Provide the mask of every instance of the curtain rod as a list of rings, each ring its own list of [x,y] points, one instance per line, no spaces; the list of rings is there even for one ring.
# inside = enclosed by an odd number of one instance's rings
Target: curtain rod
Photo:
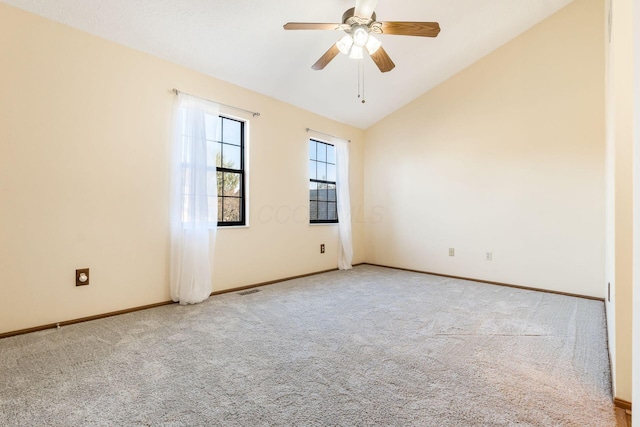
[[[310,128],[306,128],[306,132],[312,132],[316,133],[330,137],[340,139],[344,139],[339,137],[322,132]],[[346,140],[350,143],[351,143],[351,140]]]
[[[174,87],[173,91],[176,95],[180,93],[191,96],[211,102],[213,102],[225,107],[249,113],[253,115],[253,117],[259,117],[261,113],[248,110],[230,105],[217,102],[218,101],[213,101],[205,98],[190,94],[186,92],[180,91]]]

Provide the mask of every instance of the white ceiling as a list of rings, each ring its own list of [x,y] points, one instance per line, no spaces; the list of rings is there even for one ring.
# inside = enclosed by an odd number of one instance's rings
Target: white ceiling
[[[365,78],[365,105],[357,99],[358,79],[357,62],[341,54],[322,71],[313,71],[310,66],[344,33],[335,31],[286,31],[281,27],[287,22],[340,22],[344,11],[355,5],[355,0],[108,0],[0,0],[6,3],[102,37],[289,103],[341,122],[365,129],[492,51],[571,2],[564,0],[380,0],[376,9],[378,21],[438,21],[442,30],[437,38],[380,35],[379,39],[397,66],[390,73],[381,74],[369,58],[363,59]]]

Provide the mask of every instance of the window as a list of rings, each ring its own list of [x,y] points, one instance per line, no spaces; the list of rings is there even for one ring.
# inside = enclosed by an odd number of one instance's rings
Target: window
[[[336,186],[336,158],[335,147],[330,144],[311,139],[309,145],[309,160],[310,194],[309,198],[310,202],[310,223],[338,223],[337,209]]]
[[[207,142],[208,156],[207,163],[211,174],[215,173],[217,183],[218,201],[218,226],[230,226],[245,225],[245,199],[244,130],[245,122],[221,116],[217,117],[207,116]],[[209,130],[213,128],[211,120],[218,120],[218,128],[214,139],[209,139],[211,134]]]

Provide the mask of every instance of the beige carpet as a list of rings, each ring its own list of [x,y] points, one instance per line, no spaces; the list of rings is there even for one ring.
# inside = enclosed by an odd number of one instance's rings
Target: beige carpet
[[[243,296],[236,293],[214,297],[199,306],[171,306],[0,340],[0,426],[472,426],[615,426],[605,332],[604,308],[601,302],[417,274],[362,265],[348,272],[334,272],[276,284]]]

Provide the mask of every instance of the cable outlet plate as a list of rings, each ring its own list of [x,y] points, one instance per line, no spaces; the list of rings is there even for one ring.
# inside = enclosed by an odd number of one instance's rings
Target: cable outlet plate
[[[89,285],[90,281],[89,280],[89,268],[85,268],[83,269],[77,269],[76,272],[76,286],[84,286]],[[86,280],[82,282],[81,278],[82,274],[86,276]]]

